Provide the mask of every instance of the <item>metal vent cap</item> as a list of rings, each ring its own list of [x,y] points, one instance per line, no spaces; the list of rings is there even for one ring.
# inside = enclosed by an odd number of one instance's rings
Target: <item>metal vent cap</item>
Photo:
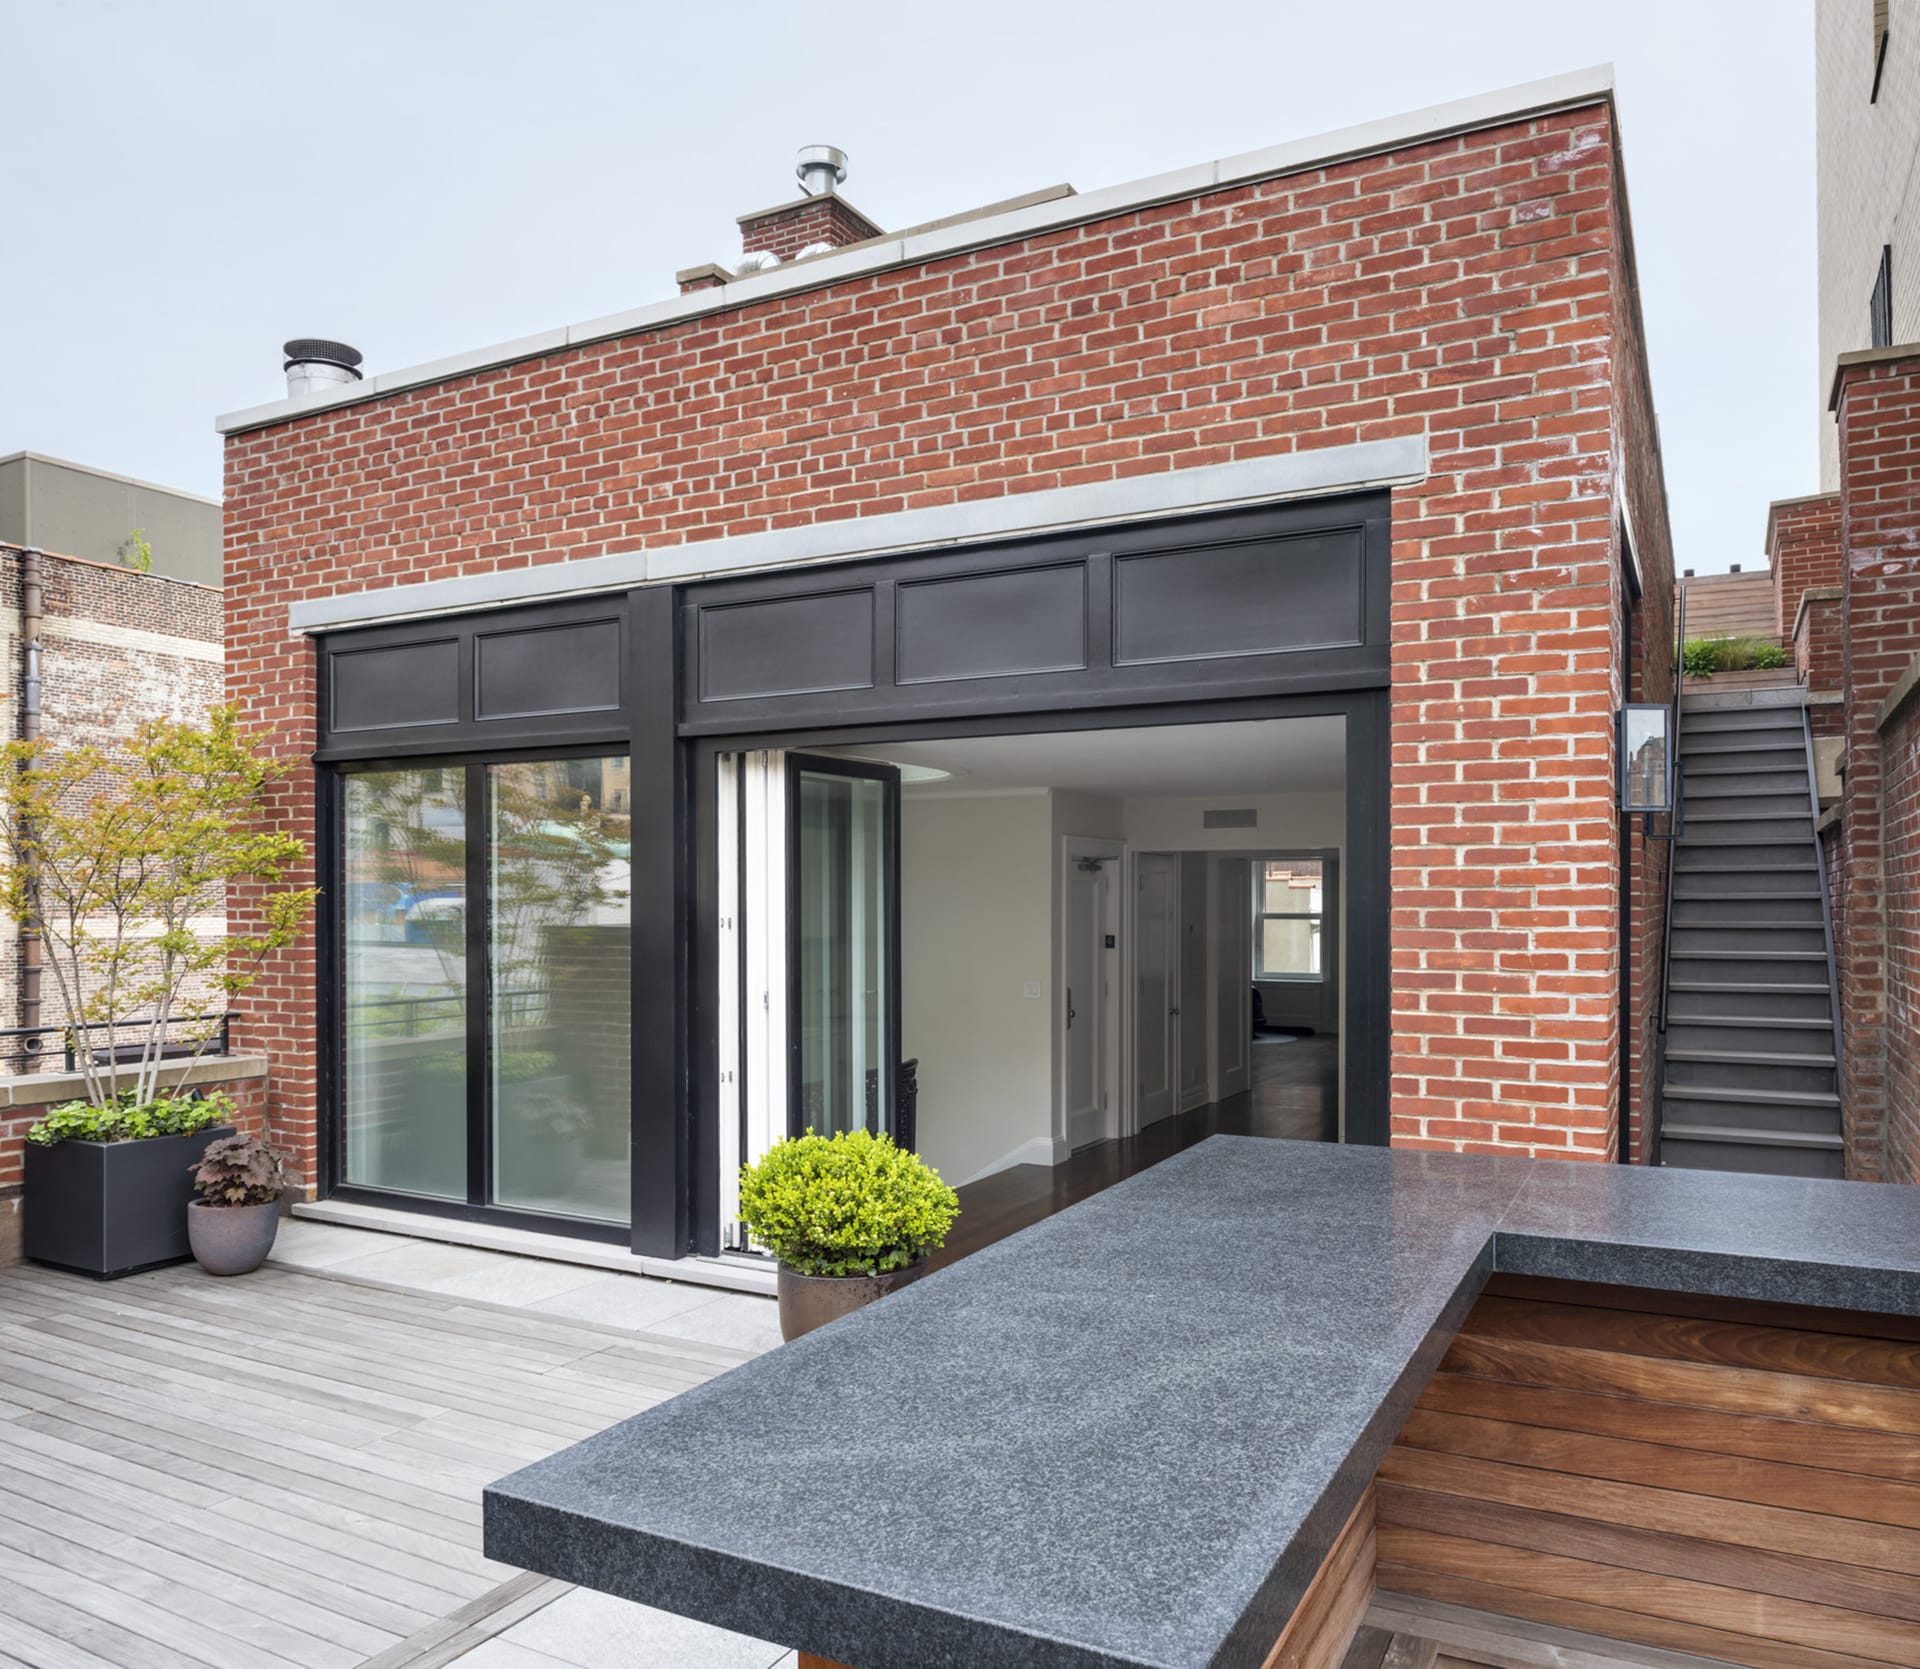
[[[364,358],[360,351],[345,343],[320,338],[296,338],[283,343],[284,370],[291,370],[295,365],[316,363],[337,366],[358,381],[362,375],[359,368]]]

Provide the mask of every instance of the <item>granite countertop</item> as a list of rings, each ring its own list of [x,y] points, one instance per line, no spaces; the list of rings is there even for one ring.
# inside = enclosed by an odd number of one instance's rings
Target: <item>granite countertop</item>
[[[1920,1316],[1920,1189],[1217,1136],[835,1324],[497,1482],[485,1494],[485,1551],[492,1558],[871,1669],[1258,1669],[1492,1270]]]

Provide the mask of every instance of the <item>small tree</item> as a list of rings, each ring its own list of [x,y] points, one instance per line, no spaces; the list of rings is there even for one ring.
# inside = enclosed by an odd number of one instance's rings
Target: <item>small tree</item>
[[[85,744],[56,749],[43,739],[0,746],[0,839],[11,862],[0,880],[0,904],[42,940],[44,965],[60,1001],[91,1105],[106,1108],[129,1090],[136,1105],[154,1097],[170,1028],[184,1026],[198,1056],[218,1029],[218,1013],[255,981],[267,956],[295,941],[312,913],[318,889],[281,885],[307,852],[300,839],[259,826],[265,789],[295,766],[258,754],[229,707],[214,710],[203,727],[157,719],[115,749]],[[259,932],[236,934],[223,930],[229,887],[247,882],[261,887]],[[105,1061],[95,1060],[94,1037],[104,1031]]]

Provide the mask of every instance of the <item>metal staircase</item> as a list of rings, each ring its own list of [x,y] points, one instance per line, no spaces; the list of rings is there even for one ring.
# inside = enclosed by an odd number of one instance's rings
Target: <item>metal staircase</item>
[[[1796,684],[1725,694],[1684,695],[1679,708],[1680,816],[1673,856],[1660,1083],[1659,1162],[1668,1166],[1830,1177],[1843,1175],[1834,970],[1828,904],[1814,827],[1811,744],[1802,692]]]

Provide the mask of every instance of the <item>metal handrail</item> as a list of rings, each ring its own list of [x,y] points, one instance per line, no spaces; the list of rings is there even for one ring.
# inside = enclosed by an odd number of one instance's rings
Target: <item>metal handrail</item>
[[[1677,590],[1670,737],[1673,798],[1667,846],[1660,997],[1653,1065],[1652,1095],[1649,1099],[1648,1162],[1652,1167],[1660,1165],[1664,1116],[1665,1043],[1669,1022],[1675,880],[1679,842],[1684,833],[1684,770],[1680,745],[1685,667],[1686,592],[1683,579],[1675,586]]]
[[[58,1037],[63,1040],[65,1071],[75,1071],[78,1064],[74,1033],[110,1030],[137,1031],[152,1024],[151,1020],[87,1022],[76,1026],[61,1024],[27,1027],[0,1028],[0,1040]],[[225,1011],[219,1015],[202,1017],[182,1016],[168,1021],[167,1026],[201,1024],[211,1020],[218,1020],[217,1040],[210,1038],[199,1052],[223,1056],[230,1053],[230,1027],[238,1011]],[[30,1043],[28,1047],[9,1054],[0,1054],[0,1060],[19,1062],[36,1061],[46,1057]],[[164,1037],[161,1042],[162,1049],[172,1046]]]
[[[1843,1017],[1839,994],[1828,875],[1819,837],[1820,806],[1815,754],[1811,729],[1811,709],[1802,703],[1802,717],[1806,754],[1812,846],[1819,887],[1827,978],[1836,1063],[1844,1060],[1842,1040]],[[1836,1071],[1836,1089],[1844,1089],[1840,1077]],[[1842,1098],[1841,1107],[1844,1122],[1844,1102]]]

